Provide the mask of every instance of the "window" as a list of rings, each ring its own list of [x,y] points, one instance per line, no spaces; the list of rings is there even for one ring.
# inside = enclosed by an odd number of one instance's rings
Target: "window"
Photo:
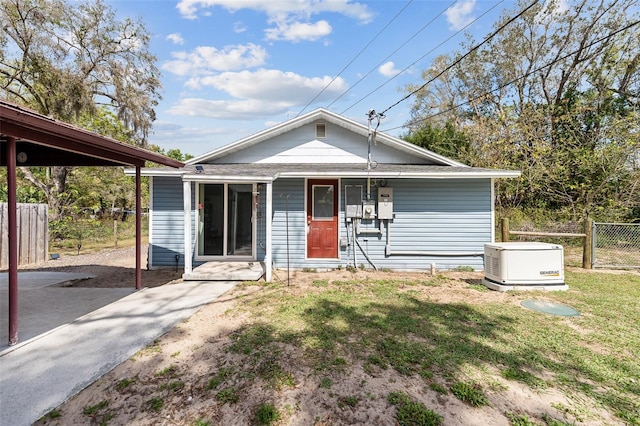
[[[334,187],[331,185],[313,185],[312,190],[313,190],[312,217],[315,220],[333,220],[334,214]]]
[[[323,123],[317,123],[316,126],[316,138],[325,138],[326,136],[326,125]]]

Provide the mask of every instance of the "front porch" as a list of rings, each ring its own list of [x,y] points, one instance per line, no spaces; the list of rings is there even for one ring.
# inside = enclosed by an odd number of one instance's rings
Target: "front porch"
[[[264,263],[255,261],[209,261],[183,274],[184,281],[258,281],[265,273]]]

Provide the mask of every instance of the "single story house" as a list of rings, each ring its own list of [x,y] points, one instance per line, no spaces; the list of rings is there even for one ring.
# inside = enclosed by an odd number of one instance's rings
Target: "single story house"
[[[318,109],[187,161],[181,169],[147,168],[142,174],[150,177],[149,267],[183,266],[187,280],[195,267],[208,262],[251,262],[263,265],[266,281],[272,280],[272,268],[312,269],[323,270],[350,266],[394,270],[429,270],[434,263],[437,269],[451,269],[462,265],[482,270],[484,244],[494,242],[494,179],[518,177],[518,171],[473,168],[386,134],[373,132],[370,125],[359,123],[324,109]]]

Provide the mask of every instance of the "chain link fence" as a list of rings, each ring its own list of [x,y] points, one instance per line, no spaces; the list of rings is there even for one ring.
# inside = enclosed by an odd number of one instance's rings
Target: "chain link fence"
[[[598,268],[625,269],[640,268],[640,224],[620,223],[597,223],[593,222],[593,267]]]

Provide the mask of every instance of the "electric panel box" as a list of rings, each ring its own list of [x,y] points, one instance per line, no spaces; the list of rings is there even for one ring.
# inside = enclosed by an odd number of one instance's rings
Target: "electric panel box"
[[[556,289],[567,290],[564,280],[564,251],[561,245],[536,242],[506,242],[502,243],[485,244],[484,251],[485,277],[483,282],[487,287],[498,290],[521,289]]]
[[[363,214],[362,203],[362,185],[345,185],[345,215],[347,219],[354,218],[362,218]]]
[[[379,187],[378,190],[378,219],[393,219],[393,188]]]

